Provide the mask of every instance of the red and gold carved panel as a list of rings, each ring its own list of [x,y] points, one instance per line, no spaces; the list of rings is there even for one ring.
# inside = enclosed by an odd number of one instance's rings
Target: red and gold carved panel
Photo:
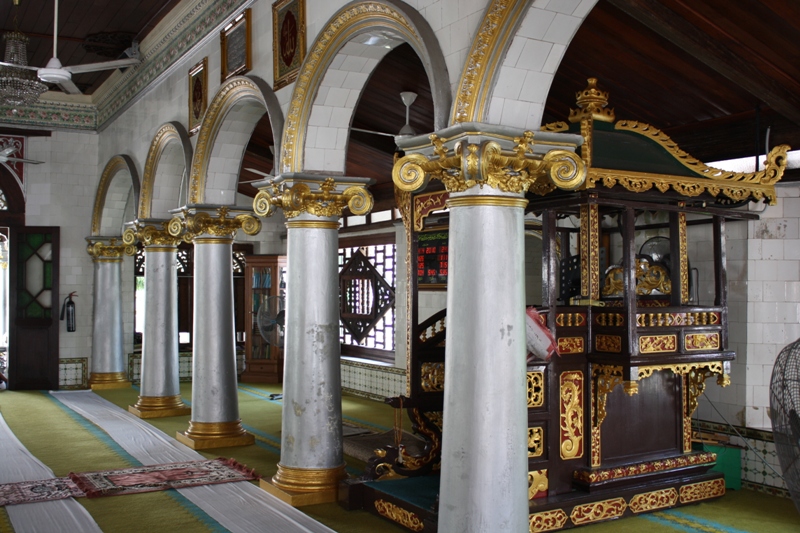
[[[640,475],[677,469],[698,465],[714,463],[716,459],[716,453],[703,452],[655,461],[641,463],[622,467],[589,470],[579,470],[574,472],[573,478],[586,484],[591,484]]]
[[[639,339],[639,349],[640,353],[645,354],[672,352],[677,350],[677,335],[650,335],[648,336],[641,336]]]
[[[617,335],[595,335],[595,347],[596,351],[600,352],[621,353],[622,349],[622,337]]]
[[[658,327],[689,326],[694,326],[717,325],[721,323],[721,314],[718,312],[688,312],[684,313],[643,313],[637,314],[637,325],[640,327]]]
[[[591,463],[592,467],[600,466],[601,462],[601,432],[600,427],[594,427],[594,425],[591,429]]]
[[[530,371],[526,373],[527,377],[527,408],[533,408],[542,407],[544,404],[544,373],[540,371]]]
[[[446,202],[450,194],[446,191],[439,191],[435,192],[419,194],[414,197],[413,208],[414,229],[421,232],[424,228],[424,219],[434,211],[441,210],[446,208]]]
[[[718,350],[720,347],[720,335],[717,331],[713,333],[701,333],[685,334],[685,347],[687,351],[702,350]]]
[[[595,315],[595,321],[597,325],[604,326],[613,326],[620,327],[624,326],[625,322],[625,316],[619,313],[599,313]]]
[[[587,313],[560,313],[556,315],[556,325],[560,327],[580,327],[585,325],[587,321]]]
[[[613,499],[587,504],[575,506],[570,516],[571,521],[576,525],[581,525],[621,517],[627,507],[627,505],[624,498],[615,498]]]
[[[680,487],[680,501],[684,504],[711,498],[719,497],[725,495],[725,482],[723,478],[686,485]]]
[[[540,533],[559,530],[566,524],[568,517],[564,511],[560,509],[554,509],[556,510],[546,511],[529,515],[529,529],[530,533]]]
[[[528,457],[533,458],[538,457],[543,455],[544,447],[544,427],[533,427],[528,429]]]
[[[567,371],[560,374],[560,455],[562,459],[576,459],[583,456],[583,433],[584,421],[583,400],[584,377],[582,371]]]
[[[658,510],[675,506],[678,499],[678,493],[675,488],[669,488],[656,491],[635,495],[630,501],[629,507],[633,513],[638,513]]]
[[[546,497],[549,485],[547,469],[532,471],[528,472],[528,481],[529,489],[528,494],[529,500]]]
[[[577,354],[584,353],[584,337],[558,337],[558,353],[562,355],[571,354]]]

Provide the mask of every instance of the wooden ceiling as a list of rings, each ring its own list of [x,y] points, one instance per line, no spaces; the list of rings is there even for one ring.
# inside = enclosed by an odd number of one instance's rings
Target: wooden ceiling
[[[800,1],[785,0],[600,0],[576,33],[555,76],[545,107],[544,122],[565,120],[575,104],[575,93],[585,87],[587,78],[597,77],[600,89],[608,91],[617,118],[644,121],[666,132],[687,152],[704,162],[763,154],[768,127],[770,146],[785,143],[800,149],[800,13]],[[433,107],[428,80],[421,62],[409,46],[403,45],[388,53],[371,77],[354,114],[352,127],[396,134],[405,122],[405,111],[399,92],[412,91],[419,95],[411,108],[410,123],[418,133],[433,130]],[[58,55],[64,65],[101,61],[105,58],[84,49],[88,36],[104,32],[131,34],[141,40],[179,0],[60,0]],[[377,184],[372,188],[378,207],[392,203],[391,170],[395,149],[392,137],[352,132],[347,150],[346,175],[376,178]],[[20,0],[18,28],[30,37],[29,64],[42,67],[52,54],[53,0],[42,3]],[[270,148],[274,143],[266,116],[259,124],[247,148],[242,167],[272,172],[273,157]],[[75,82],[89,94],[99,86],[107,73],[76,74]],[[0,25],[5,31],[15,28],[12,0],[0,0]],[[240,184],[240,192],[252,196],[257,191],[248,184]],[[242,170],[241,181],[257,180],[259,176]]]

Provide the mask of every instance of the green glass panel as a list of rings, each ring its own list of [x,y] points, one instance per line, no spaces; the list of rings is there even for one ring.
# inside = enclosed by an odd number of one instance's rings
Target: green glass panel
[[[46,235],[42,234],[31,233],[27,235],[27,241],[30,246],[34,249],[38,249],[46,240]]]
[[[35,249],[31,247],[26,243],[23,242],[19,244],[19,259],[24,262],[35,253]]]
[[[27,306],[34,300],[33,296],[25,290],[18,290],[18,310],[24,311]]]
[[[44,263],[44,289],[52,289],[52,279],[53,269],[52,262],[48,261]]]
[[[46,315],[42,306],[36,301],[32,301],[26,310],[25,314],[27,318],[44,318]]]

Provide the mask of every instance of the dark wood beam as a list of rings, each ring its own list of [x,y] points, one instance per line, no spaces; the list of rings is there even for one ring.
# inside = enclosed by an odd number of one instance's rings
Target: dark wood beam
[[[753,64],[743,60],[740,56],[667,7],[659,0],[607,0],[613,5],[690,54],[716,72],[742,88],[796,124],[800,124],[800,84],[793,82],[794,87],[787,87],[787,80],[768,76]]]

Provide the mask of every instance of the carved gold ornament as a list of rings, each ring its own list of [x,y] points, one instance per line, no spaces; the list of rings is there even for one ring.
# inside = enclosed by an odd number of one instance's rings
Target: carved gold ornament
[[[686,334],[684,337],[684,343],[686,351],[709,350],[716,350],[720,349],[720,335],[717,331],[713,333],[700,333]]]
[[[413,531],[421,531],[425,528],[422,520],[414,513],[404,509],[390,502],[380,499],[374,501],[374,505],[377,512],[381,515]]]
[[[228,208],[223,206],[217,209],[217,217],[212,217],[208,212],[199,212],[192,214],[184,211],[182,216],[174,216],[167,225],[168,233],[174,237],[182,237],[185,242],[192,242],[195,238],[205,235],[227,238],[232,238],[240,228],[248,235],[256,235],[261,229],[261,221],[252,215],[244,213],[228,218]]]
[[[444,390],[444,362],[425,362],[427,363],[422,363],[420,371],[421,387],[424,392],[439,392]]]
[[[399,455],[399,462],[407,469],[416,470],[424,467],[436,461],[437,463],[441,460],[439,456],[441,448],[440,434],[431,429],[430,425],[426,423],[424,419],[428,416],[422,413],[418,408],[410,409],[409,416],[414,426],[415,431],[429,441],[430,445],[424,448],[424,455],[413,455],[409,454],[405,447],[401,447]]]
[[[579,525],[621,517],[626,510],[627,506],[625,499],[620,497],[603,501],[575,506],[570,516],[571,521],[576,525]]]
[[[675,488],[664,489],[635,495],[630,501],[629,507],[633,513],[637,513],[647,512],[672,507],[677,503],[678,497],[678,493]]]
[[[584,352],[584,337],[559,337],[557,340],[558,348],[558,352],[560,355],[571,354],[578,354]]]
[[[374,202],[371,193],[363,186],[350,186],[340,193],[335,191],[336,185],[334,178],[328,178],[320,184],[317,192],[312,192],[308,184],[299,181],[290,187],[273,186],[269,185],[267,190],[261,189],[254,199],[253,206],[256,214],[261,217],[270,217],[278,207],[283,209],[286,219],[293,218],[304,212],[321,217],[341,217],[344,208],[348,207],[353,215],[364,215],[370,212]]]
[[[141,242],[145,247],[153,245],[170,246],[177,246],[182,240],[180,236],[173,236],[168,229],[171,221],[164,221],[157,225],[147,224],[137,224],[135,228],[127,228],[123,233],[122,238],[123,242],[126,246],[126,253],[129,255],[135,255],[136,251],[136,242]]]
[[[668,271],[664,266],[656,263],[651,264],[647,259],[636,258],[635,262],[636,282],[636,295],[644,295],[661,294],[666,295],[671,294],[672,289],[672,285]],[[605,281],[602,291],[602,295],[610,297],[621,296],[624,290],[624,274],[622,266],[617,266],[608,270],[606,274]]]
[[[599,334],[595,336],[595,348],[597,352],[616,353],[621,353],[622,349],[622,337],[618,335],[603,335]]]
[[[723,478],[686,485],[680,487],[680,502],[684,504],[711,498],[719,497],[725,495],[725,482]]]
[[[560,374],[560,455],[562,459],[574,459],[583,457],[583,373],[579,371],[568,371]]]
[[[418,153],[409,154],[398,160],[393,167],[392,177],[396,187],[405,191],[416,191],[424,187],[430,178],[440,179],[449,193],[461,192],[477,185],[481,187],[485,185],[509,193],[523,193],[529,190],[538,194],[546,194],[557,187],[566,190],[573,190],[581,186],[585,180],[586,168],[582,160],[573,152],[561,149],[551,150],[543,156],[533,156],[534,134],[528,130],[520,137],[514,138],[515,148],[504,151],[496,141],[465,145],[460,141],[454,144],[452,151],[445,146],[447,140],[434,134],[429,136],[435,152],[430,158]]]
[[[544,373],[540,371],[531,371],[526,373],[527,377],[527,408],[533,408],[542,407],[544,404]]]
[[[528,457],[531,458],[539,457],[543,455],[544,447],[544,429],[541,427],[534,427],[532,428],[528,428]]]
[[[123,244],[117,244],[118,242],[116,238],[112,238],[106,243],[101,241],[89,242],[87,249],[87,253],[96,261],[104,259],[118,259],[122,257],[126,250],[126,246]]]
[[[606,122],[612,122],[616,119],[613,109],[607,109],[609,93],[606,91],[602,91],[597,88],[597,78],[588,78],[588,83],[586,89],[576,93],[577,110],[570,110],[569,121],[573,123],[581,122],[585,119],[590,119]]]
[[[573,478],[584,484],[589,485],[648,474],[662,472],[666,472],[684,469],[690,466],[707,465],[713,465],[716,461],[716,454],[707,452],[699,452],[653,461],[644,462],[622,466],[616,466],[605,468],[581,469],[573,471]]]
[[[563,510],[559,509],[553,510],[534,513],[529,515],[529,533],[540,533],[559,530],[563,528],[569,518]]]
[[[541,493],[546,494],[549,485],[547,469],[528,472],[528,483],[529,487],[528,492],[529,501],[535,498]]]
[[[677,351],[677,336],[673,334],[674,335],[651,335],[639,337],[639,349],[640,353],[645,354],[672,352]]]
[[[686,213],[678,213],[678,234],[679,250],[680,272],[680,285],[681,303],[685,305],[689,303],[689,272],[688,249],[686,218]]]
[[[600,258],[599,245],[599,205],[581,205],[580,210],[580,251],[581,285],[581,294],[595,300],[600,300],[600,281],[599,262]]]

